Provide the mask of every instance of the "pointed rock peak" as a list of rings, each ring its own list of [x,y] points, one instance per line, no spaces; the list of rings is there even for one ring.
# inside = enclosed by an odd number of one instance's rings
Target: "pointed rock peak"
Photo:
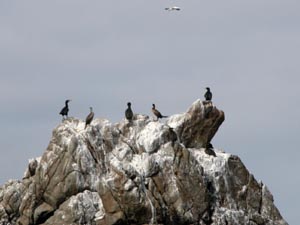
[[[216,133],[218,129],[225,119],[224,112],[218,109],[210,103],[205,105],[201,100],[196,100],[192,105],[187,111],[186,113],[176,115],[172,116],[168,119],[167,124],[174,129],[177,134],[179,139],[186,147],[193,148],[198,148],[205,147],[212,139]]]

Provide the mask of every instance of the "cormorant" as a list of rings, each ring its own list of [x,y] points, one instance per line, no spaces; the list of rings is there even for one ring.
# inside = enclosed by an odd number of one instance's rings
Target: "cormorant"
[[[127,104],[128,107],[125,112],[125,116],[127,120],[131,121],[133,117],[133,112],[131,108],[131,104],[129,101]]]
[[[65,103],[65,105],[62,109],[59,114],[61,114],[63,117],[64,120],[64,116],[68,117],[68,110],[69,112],[68,102],[72,101],[70,100],[66,100]]]
[[[153,108],[152,106],[152,111],[155,116],[157,117],[157,121],[161,118],[166,118],[169,116],[164,116],[155,108],[155,104],[152,104]]]
[[[216,157],[216,154],[213,149],[213,145],[210,143],[209,142],[206,146],[205,151],[206,154]]]
[[[89,125],[93,119],[94,115],[93,109],[94,108],[90,107],[90,112],[86,118],[85,125],[85,130],[87,126],[88,125]]]
[[[206,87],[207,90],[204,96],[206,101],[211,101],[212,99],[212,92],[211,92],[209,87]]]

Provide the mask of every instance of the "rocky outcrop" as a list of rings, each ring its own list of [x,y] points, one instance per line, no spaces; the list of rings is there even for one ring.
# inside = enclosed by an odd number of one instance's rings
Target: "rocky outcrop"
[[[215,154],[207,154],[206,148],[224,120],[224,113],[211,104],[197,100],[186,113],[171,116],[164,124],[143,115],[135,115],[132,122],[124,120],[114,125],[104,119],[95,119],[88,128],[84,130],[84,122],[74,118],[69,118],[55,128],[49,146],[41,158],[31,160],[22,181],[10,181],[0,188],[0,224],[20,224],[24,225],[35,224],[86,224],[105,225],[128,224],[183,224],[238,225],[242,224],[257,225],[286,224],[274,204],[272,195],[264,184],[255,180],[238,157],[215,149],[209,149]]]

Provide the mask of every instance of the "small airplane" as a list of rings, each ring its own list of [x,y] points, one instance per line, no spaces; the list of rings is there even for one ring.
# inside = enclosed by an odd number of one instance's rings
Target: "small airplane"
[[[177,11],[182,10],[180,8],[176,6],[171,6],[173,7],[169,7],[165,8],[165,10],[170,11],[175,11],[176,10]]]

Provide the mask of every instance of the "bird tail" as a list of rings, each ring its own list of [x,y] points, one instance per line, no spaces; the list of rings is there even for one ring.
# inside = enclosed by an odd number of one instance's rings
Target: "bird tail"
[[[162,118],[168,118],[170,116],[162,116]]]
[[[87,125],[88,124],[85,124],[85,128],[83,129],[86,129]]]

